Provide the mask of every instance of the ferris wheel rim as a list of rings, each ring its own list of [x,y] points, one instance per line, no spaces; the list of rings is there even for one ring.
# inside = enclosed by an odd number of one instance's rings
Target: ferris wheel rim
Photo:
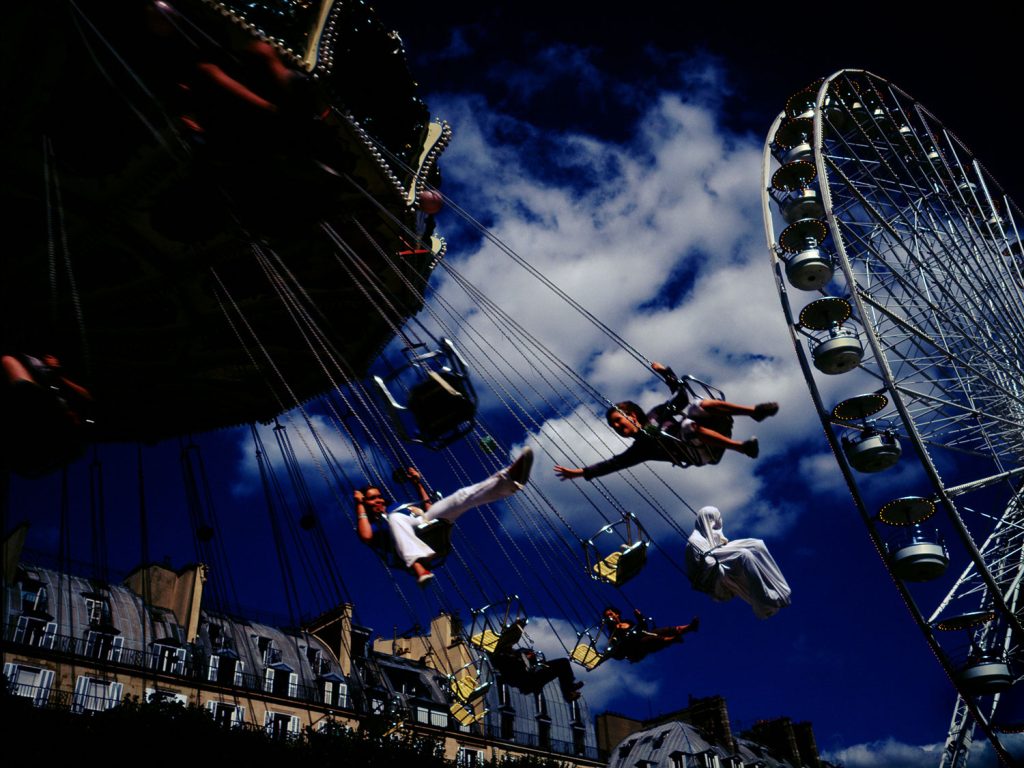
[[[869,77],[875,82],[886,86],[903,97],[917,107],[921,104],[892,83],[865,70],[842,69],[819,81],[813,115],[813,134],[809,139],[812,145],[823,212],[821,216],[827,223],[837,267],[841,270],[848,286],[847,300],[855,304],[856,313],[874,357],[870,364],[878,371],[869,371],[885,385],[878,391],[888,394],[901,422],[907,429],[907,437],[914,448],[913,452],[927,475],[927,484],[935,490],[935,499],[945,510],[954,528],[959,526],[958,537],[968,555],[969,562],[979,573],[986,574],[985,585],[1000,601],[1001,613],[1008,621],[1009,629],[1020,639],[1020,621],[1002,600],[1001,592],[992,581],[987,565],[974,544],[971,533],[967,529],[947,486],[935,465],[932,453],[934,447],[926,438],[938,431],[922,434],[918,429],[919,412],[914,414],[905,398],[910,396],[899,378],[889,366],[889,354],[896,346],[882,348],[878,334],[882,332],[876,326],[865,306],[866,298],[857,288],[858,282],[853,272],[832,196],[829,168],[825,160],[825,126],[823,122],[827,100],[832,92],[832,84],[840,77],[853,75]],[[772,151],[770,145],[779,128],[787,122],[806,119],[805,115],[790,114],[794,103],[803,104],[804,93],[797,92],[801,99],[787,101],[787,111],[780,114],[773,124],[765,147],[762,200],[765,217],[766,234],[773,262],[776,279],[790,331],[802,368],[831,447],[853,497],[886,569],[955,688],[970,711],[973,718],[1000,749],[998,741],[990,730],[988,721],[958,678],[958,670],[951,666],[951,661],[930,631],[935,626],[922,615],[906,586],[897,574],[872,523],[857,481],[833,433],[838,426],[821,402],[814,375],[807,362],[807,353],[802,342],[799,324],[793,321],[794,308],[790,307],[790,295],[782,275],[782,265],[788,266],[792,251],[775,237],[769,202]],[[1020,239],[1016,221],[1011,214],[1020,210],[1015,203],[1002,193],[1001,188],[990,173],[974,159],[969,149],[933,115],[921,106],[921,110],[947,140],[952,140],[965,151],[982,184],[989,180],[1007,202],[1006,210],[1010,211],[1008,233],[1020,244]],[[1009,474],[1017,474],[1016,470],[1005,472],[1004,462],[1019,464],[1021,459],[1011,442],[1009,449],[999,454],[986,434],[974,454],[990,459],[995,463],[996,473],[963,486],[969,490],[993,480],[1006,479]],[[778,196],[776,200],[786,221],[791,221]],[[1013,322],[1019,322],[1024,315],[1023,310],[1014,315]],[[1000,228],[1000,233],[1008,243],[1015,242]],[[781,163],[786,162],[777,148],[775,158]],[[1019,294],[1024,281],[1020,281],[1014,289]],[[1018,491],[1008,504],[1017,504]],[[820,295],[828,295],[825,290],[819,287]],[[1013,261],[1015,270],[1019,273],[1019,265]],[[1007,427],[1018,424],[1008,420]],[[1001,227],[1003,222],[997,222],[997,227]],[[794,287],[803,288],[794,282]],[[908,123],[907,130],[913,130]]]

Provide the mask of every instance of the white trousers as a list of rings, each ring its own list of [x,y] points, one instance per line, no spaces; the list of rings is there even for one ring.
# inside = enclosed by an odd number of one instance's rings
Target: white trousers
[[[507,477],[506,470],[501,470],[483,481],[460,489],[433,504],[429,510],[421,516],[415,516],[401,512],[393,512],[387,516],[395,551],[406,567],[411,567],[418,559],[434,557],[437,553],[421,541],[416,534],[416,526],[437,519],[453,523],[464,513],[470,509],[509,497],[522,487]]]

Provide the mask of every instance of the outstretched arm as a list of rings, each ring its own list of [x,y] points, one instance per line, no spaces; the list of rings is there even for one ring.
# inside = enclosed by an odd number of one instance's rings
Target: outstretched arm
[[[652,452],[649,440],[637,440],[623,452],[611,458],[588,466],[576,471],[581,474],[565,479],[575,479],[579,477],[589,480],[623,470],[649,460],[660,458],[659,453]]]
[[[555,465],[554,470],[561,480],[575,480],[585,476],[585,470],[581,468],[569,468],[558,465]]]

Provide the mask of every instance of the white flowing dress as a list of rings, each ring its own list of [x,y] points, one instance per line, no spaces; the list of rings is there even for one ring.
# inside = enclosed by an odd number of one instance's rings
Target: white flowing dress
[[[693,533],[689,537],[686,549],[687,572],[693,588],[709,595],[717,601],[727,601],[737,596],[750,604],[756,616],[763,619],[773,615],[781,608],[790,605],[791,590],[781,571],[762,540],[751,538],[738,539],[730,541],[723,535],[721,513],[716,507],[704,507],[699,512]]]

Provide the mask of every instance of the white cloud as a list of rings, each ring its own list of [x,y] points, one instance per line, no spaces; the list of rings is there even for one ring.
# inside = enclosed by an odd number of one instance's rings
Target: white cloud
[[[527,122],[487,111],[478,97],[448,96],[431,99],[436,111],[452,121],[457,132],[445,164],[448,184],[473,196],[462,204],[490,222],[490,229],[562,289],[649,356],[710,381],[736,402],[780,401],[781,416],[760,424],[737,418],[736,437],[759,436],[763,462],[820,433],[778,304],[762,232],[759,197],[760,145],[753,138],[729,136],[721,127],[712,108],[667,93],[651,104],[632,142],[621,144],[570,133],[540,169],[533,153],[540,132]],[[648,408],[668,396],[662,384],[646,369],[487,241],[471,252],[454,251],[449,258],[456,268],[610,400],[635,399]],[[528,345],[520,339],[501,338],[487,322],[474,323],[489,339],[484,348],[463,331],[458,343],[491,376],[515,381],[510,400],[541,419],[533,444],[557,463],[580,465],[614,454],[625,447],[602,421],[602,404],[557,378],[560,372],[534,370]],[[640,470],[646,490],[688,530],[691,517],[650,472],[681,491],[691,505],[716,504],[748,535],[779,532],[792,521],[758,500],[765,490],[756,472],[759,465],[740,455],[728,455],[718,467],[682,470],[661,466]],[[534,482],[572,515],[586,516],[577,488],[557,483],[541,460]],[[472,302],[441,272],[436,291],[466,315],[475,311]],[[634,495],[621,475],[606,480],[616,494]],[[500,405],[495,397],[484,396],[484,412]],[[551,171],[550,164],[572,171],[564,179]]]
[[[295,410],[282,415],[279,420],[284,426],[300,469],[309,487],[315,493],[326,491],[325,479],[330,477],[323,453],[317,445],[315,437],[299,411]],[[356,482],[363,482],[363,473],[355,456],[350,440],[343,434],[324,416],[312,415],[309,420],[313,430],[344,472]],[[234,490],[236,494],[253,492],[261,484],[260,471],[252,438],[246,430],[239,443],[239,455]],[[284,472],[284,467],[273,426],[261,424],[257,427],[267,457],[276,472]]]
[[[918,746],[900,742],[892,738],[870,742],[821,753],[823,758],[848,768],[932,768],[938,764],[943,745],[939,743]],[[974,768],[998,768],[1000,762],[991,744],[979,733],[972,744],[970,751],[970,765]],[[1024,736],[1003,734],[1000,739],[1005,749],[1018,760],[1024,757]]]
[[[889,739],[860,744],[840,749],[834,752],[827,752],[822,755],[826,760],[838,763],[848,768],[934,768],[941,753],[942,744],[934,744],[922,746],[905,744],[890,738]]]

